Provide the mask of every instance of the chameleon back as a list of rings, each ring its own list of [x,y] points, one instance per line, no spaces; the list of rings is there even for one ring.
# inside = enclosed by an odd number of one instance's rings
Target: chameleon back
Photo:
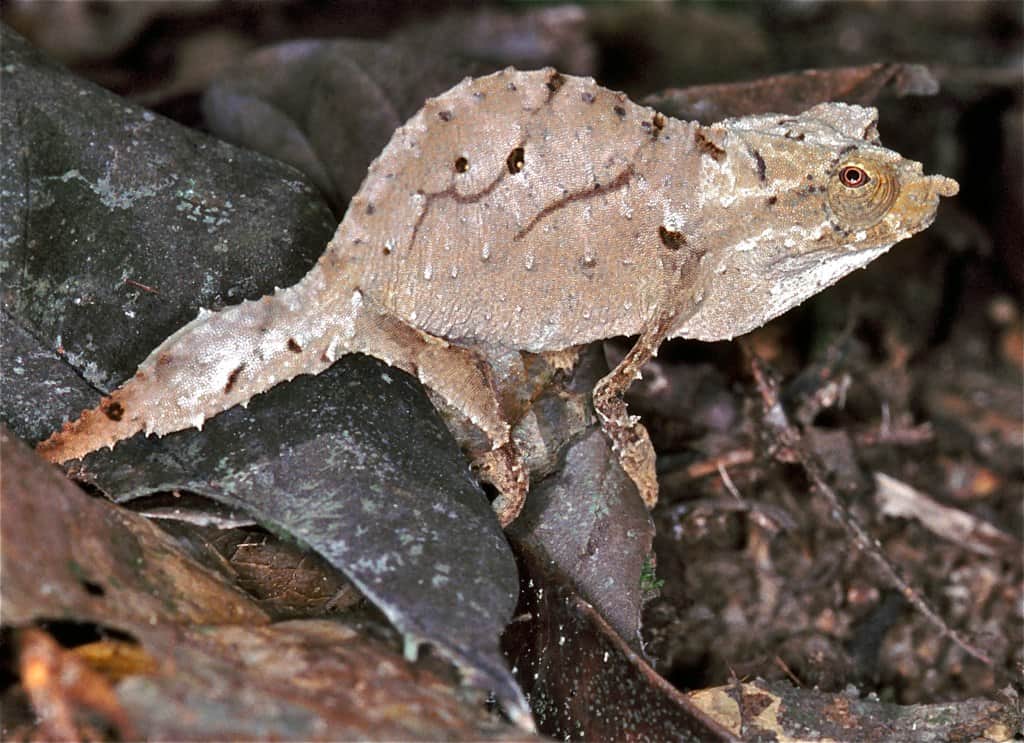
[[[554,350],[606,337],[638,333],[660,298],[663,244],[658,231],[666,216],[666,185],[680,190],[694,168],[692,125],[670,120],[586,79],[560,75],[550,70],[526,72],[507,71],[465,82],[430,102],[397,133],[374,164],[330,246],[328,261],[338,261],[339,270],[351,271],[355,262],[361,291],[409,325],[447,340],[488,343],[528,351]]]

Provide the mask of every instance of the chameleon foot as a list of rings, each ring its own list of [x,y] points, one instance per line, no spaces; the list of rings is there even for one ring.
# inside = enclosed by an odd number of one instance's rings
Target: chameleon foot
[[[491,503],[502,527],[506,527],[519,515],[525,502],[529,486],[529,480],[526,469],[518,452],[511,442],[498,448],[479,455],[473,464],[480,479],[490,483],[498,490],[499,496]]]

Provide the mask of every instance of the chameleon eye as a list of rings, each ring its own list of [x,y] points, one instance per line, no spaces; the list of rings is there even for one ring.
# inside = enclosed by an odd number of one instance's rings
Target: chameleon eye
[[[850,188],[858,188],[868,183],[871,179],[865,170],[859,166],[851,165],[847,165],[839,171],[839,179],[842,184]]]
[[[847,161],[835,170],[828,186],[828,203],[839,224],[846,229],[865,229],[878,223],[893,205],[899,195],[900,185],[897,175],[887,163],[872,161],[868,163]]]

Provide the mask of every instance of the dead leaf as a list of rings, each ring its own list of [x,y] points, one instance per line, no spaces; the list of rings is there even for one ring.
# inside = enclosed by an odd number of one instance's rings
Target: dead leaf
[[[148,740],[536,740],[483,708],[482,699],[469,700],[453,681],[413,665],[382,643],[338,622],[321,620],[295,620],[262,627],[194,627],[147,638],[146,648],[176,672],[132,677],[117,684],[120,702]]]
[[[913,95],[934,95],[938,90],[938,82],[924,65],[877,63],[863,66],[828,69],[813,69],[761,78],[749,82],[703,85],[679,89],[668,89],[647,97],[644,102],[658,110],[681,119],[711,123],[724,118],[770,112],[795,115],[820,102],[837,101],[865,105],[873,104],[883,92],[891,92],[898,96]]]
[[[851,694],[825,694],[809,689],[796,689],[783,682],[756,681],[706,689],[687,694],[697,706],[744,740],[770,739],[782,743],[808,743],[827,740],[836,743],[897,740],[962,740],[1009,741],[1022,722],[1019,707],[1015,710],[1012,698],[1003,703],[985,699],[973,699],[943,704],[898,706]]]
[[[143,517],[123,510],[102,499],[90,497],[8,432],[0,427],[0,460],[4,474],[0,491],[2,499],[2,572],[0,614],[4,625],[23,625],[42,619],[65,617],[112,626],[130,632],[139,623],[265,623],[268,618],[244,593],[184,556],[171,538]]]
[[[531,703],[540,731],[559,739],[628,740],[664,740],[668,734],[676,741],[735,741],[739,740],[708,716],[656,672],[608,624],[591,605],[579,597],[566,582],[545,561],[525,552],[521,553],[522,590],[516,618],[506,631],[502,644]]]
[[[108,681],[90,667],[78,656],[64,649],[46,633],[36,628],[25,628],[18,633],[18,656],[20,677],[24,688],[38,717],[38,730],[44,737],[59,740],[99,739],[107,737],[107,730],[96,729],[96,720],[117,733],[120,740],[129,740],[137,737],[136,729],[120,704]]]

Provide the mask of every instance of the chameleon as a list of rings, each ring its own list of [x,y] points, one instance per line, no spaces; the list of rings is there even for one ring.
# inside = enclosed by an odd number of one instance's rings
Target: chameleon
[[[480,434],[483,444],[470,453],[479,474],[499,491],[493,505],[503,526],[517,517],[529,487],[529,475],[511,434],[518,412],[510,389],[517,378],[509,357],[534,355],[561,360],[586,344],[617,336],[637,336],[627,355],[593,387],[593,409],[624,469],[649,508],[657,501],[655,453],[643,424],[629,413],[622,395],[666,338],[730,339],[764,324],[933,223],[940,198],[958,193],[956,180],[923,173],[922,165],[880,146],[877,109],[833,102],[819,104],[796,116],[760,113],[708,125],[671,118],[581,76],[508,68],[484,77],[469,78],[431,100],[396,132],[373,164],[319,261],[297,284],[216,312],[204,310],[154,349],[130,379],[36,447],[47,460],[64,463],[142,432],[160,435],[192,427],[297,375],[321,373],[346,353],[365,353],[416,376],[439,403]]]

